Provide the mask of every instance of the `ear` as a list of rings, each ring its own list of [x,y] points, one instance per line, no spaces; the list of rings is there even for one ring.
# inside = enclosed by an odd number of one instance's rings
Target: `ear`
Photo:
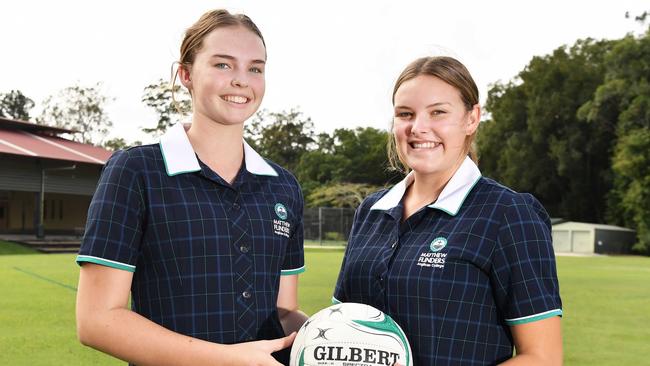
[[[183,65],[179,65],[178,68],[177,73],[178,71],[178,76],[183,86],[187,88],[190,92],[192,87],[191,72],[189,68]]]
[[[472,109],[473,110],[469,111],[468,122],[466,126],[466,135],[469,136],[473,134],[474,134],[478,127],[480,122],[481,113],[481,109],[479,104],[475,104]]]

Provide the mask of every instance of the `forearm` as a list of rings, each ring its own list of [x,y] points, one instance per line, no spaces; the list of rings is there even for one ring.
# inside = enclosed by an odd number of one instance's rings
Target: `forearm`
[[[305,313],[297,309],[292,311],[279,309],[280,321],[286,336],[295,331],[297,332],[303,324],[307,321],[308,317]]]
[[[519,365],[526,366],[562,366],[562,358],[561,353],[558,358],[557,355],[550,355],[546,356],[525,354],[520,354],[499,365],[508,366],[515,366]]]
[[[563,350],[560,317],[553,317],[529,323],[517,325],[511,327],[516,351],[516,356],[501,365],[507,366],[528,365],[560,366],[563,362]]]
[[[227,346],[208,342],[173,332],[153,322],[130,310],[123,308],[118,308],[95,313],[78,323],[78,332],[80,341],[84,344],[122,359],[142,366],[151,365],[228,365],[228,359]]]

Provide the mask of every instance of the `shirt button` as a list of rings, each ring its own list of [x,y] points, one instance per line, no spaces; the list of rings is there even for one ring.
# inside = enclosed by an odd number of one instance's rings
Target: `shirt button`
[[[234,208],[232,209],[238,210],[240,209],[240,205],[239,204],[235,202],[232,207]]]
[[[247,245],[243,245],[240,247],[240,251],[243,253],[248,253],[250,248]]]
[[[246,299],[247,299],[251,298],[252,294],[248,291],[244,291],[242,294],[242,296]]]

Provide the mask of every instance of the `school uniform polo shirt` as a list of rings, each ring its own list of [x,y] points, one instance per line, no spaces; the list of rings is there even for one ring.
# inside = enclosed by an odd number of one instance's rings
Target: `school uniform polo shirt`
[[[414,176],[410,175],[391,189],[378,192],[368,197],[357,210],[334,296],[333,302],[355,302],[369,304],[389,314],[404,329],[412,348],[415,365],[493,365],[512,358],[513,342],[510,326],[561,315],[561,302],[551,239],[550,219],[542,206],[532,195],[517,193],[481,175],[476,165],[468,157],[443,189],[436,202],[424,207],[402,223],[403,207],[402,198]]]
[[[90,206],[84,239],[77,260],[79,264],[89,262],[133,272],[132,293],[132,307],[134,311],[173,331],[208,341],[228,344],[256,339],[271,339],[284,336],[276,307],[280,276],[297,274],[304,271],[302,214],[303,198],[297,181],[290,173],[272,162],[266,161],[244,142],[244,164],[231,185],[198,159],[181,124],[171,128],[161,139],[159,144],[147,145],[116,152],[106,164]]]

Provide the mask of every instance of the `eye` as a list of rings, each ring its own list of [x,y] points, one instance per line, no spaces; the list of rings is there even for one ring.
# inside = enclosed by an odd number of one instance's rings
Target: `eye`
[[[395,113],[395,117],[405,119],[411,118],[413,115],[413,113],[412,112],[404,111],[399,111]]]
[[[257,67],[251,67],[249,70],[250,72],[262,74],[263,72],[263,70],[261,68]]]
[[[431,113],[432,116],[437,116],[442,115],[446,113],[446,111],[440,110],[433,110]]]
[[[215,67],[219,69],[229,69],[231,68],[229,64],[225,63],[218,63],[214,65],[216,66]]]

